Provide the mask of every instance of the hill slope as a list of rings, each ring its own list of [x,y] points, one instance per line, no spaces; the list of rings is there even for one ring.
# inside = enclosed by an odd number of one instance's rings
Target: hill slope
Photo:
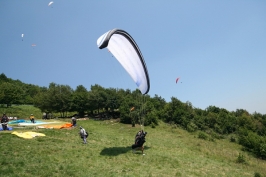
[[[88,144],[84,145],[78,134],[79,128],[55,130],[51,129],[20,129],[17,131],[35,131],[46,134],[46,137],[36,137],[30,140],[27,140],[17,137],[9,132],[0,132],[0,136],[2,148],[0,156],[0,172],[6,176],[82,176],[167,176],[233,176],[235,177],[252,176],[256,173],[261,175],[266,174],[266,165],[265,161],[257,159],[246,153],[241,151],[241,146],[226,139],[213,141],[208,141],[197,138],[197,133],[193,134],[178,128],[173,128],[167,124],[161,123],[157,128],[144,127],[148,134],[146,138],[144,156],[140,153],[133,154],[130,146],[133,144],[135,135],[140,127],[133,127],[110,120],[108,121],[80,120],[77,124],[84,127],[89,133]],[[240,153],[242,154],[246,163],[236,163]]]

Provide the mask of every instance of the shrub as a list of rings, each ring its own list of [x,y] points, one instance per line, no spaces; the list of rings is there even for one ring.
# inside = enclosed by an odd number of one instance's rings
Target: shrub
[[[201,132],[198,134],[198,138],[206,140],[209,138],[207,134],[203,132]]]
[[[190,132],[194,132],[198,129],[197,125],[192,122],[191,122],[187,124],[187,131]]]
[[[236,142],[236,137],[235,136],[231,136],[230,138],[230,142]]]
[[[264,159],[266,159],[266,143],[261,143],[260,145],[259,152],[259,156]]]
[[[174,129],[178,128],[178,125],[176,124],[172,121],[168,123],[170,124],[168,125],[170,125],[172,129]]]
[[[224,139],[224,136],[220,134],[216,133],[212,131],[209,133],[213,139]]]
[[[257,172],[255,172],[254,177],[261,177],[261,174]]]
[[[151,128],[155,128],[156,126],[152,121],[151,126]]]
[[[246,161],[245,156],[241,153],[240,152],[237,159],[237,163],[246,163]]]

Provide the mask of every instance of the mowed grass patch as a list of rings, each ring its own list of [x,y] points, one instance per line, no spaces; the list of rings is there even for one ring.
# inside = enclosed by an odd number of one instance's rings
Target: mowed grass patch
[[[4,112],[9,117],[16,117],[20,119],[29,118],[30,115],[33,114],[34,114],[35,118],[42,118],[42,112],[37,108],[31,105],[12,105],[12,106],[7,108],[2,105],[0,107],[0,113],[2,113],[1,116]]]
[[[6,176],[72,176],[86,177],[90,176],[175,176],[249,176],[253,176],[256,172],[262,175],[266,174],[266,166],[265,161],[259,160],[248,154],[241,151],[241,146],[226,139],[213,141],[208,141],[197,138],[197,133],[188,133],[187,131],[177,128],[172,128],[166,124],[162,123],[155,128],[145,127],[145,131],[148,132],[145,145],[144,156],[138,151],[135,155],[131,150],[131,146],[134,142],[135,135],[140,128],[118,123],[113,120],[103,121],[85,120],[83,121],[78,121],[78,126],[70,129],[37,129],[29,128],[20,131],[34,131],[44,133],[46,137],[36,137],[29,140],[20,138],[8,132],[0,132],[1,147],[0,164],[0,173]],[[79,126],[84,127],[89,133],[88,144],[83,144],[82,140],[79,136]],[[247,163],[237,163],[237,158],[240,152],[245,155]]]

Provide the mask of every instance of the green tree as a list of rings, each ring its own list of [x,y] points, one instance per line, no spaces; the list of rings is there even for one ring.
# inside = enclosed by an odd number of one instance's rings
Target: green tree
[[[50,83],[49,86],[49,87],[46,91],[42,91],[35,96],[34,99],[34,104],[35,106],[40,108],[42,111],[55,112],[61,113],[61,117],[65,117],[67,112],[70,111],[71,107],[70,108],[71,102],[71,98],[73,93],[73,89],[71,89],[71,87],[67,85],[59,85],[54,83]]]
[[[130,110],[131,106],[129,106],[128,102],[129,98],[125,99],[124,99],[121,104],[119,108],[120,114],[120,120],[122,123],[131,124],[135,124],[135,122],[139,120],[139,112],[136,110],[130,114]]]
[[[4,82],[0,84],[0,103],[2,104],[6,104],[7,107],[9,107],[14,103],[19,103],[20,98],[21,100],[22,89],[16,85],[8,82]]]
[[[0,83],[7,82],[11,81],[9,80],[11,79],[8,79],[6,75],[3,73],[1,74],[0,75]]]
[[[207,112],[210,112],[218,114],[220,112],[220,108],[215,106],[208,106],[206,109]]]
[[[91,91],[90,91],[88,96],[89,102],[90,102],[88,107],[92,110],[98,109],[97,110],[98,114],[101,112],[99,111],[106,107],[107,97],[107,93],[106,93],[104,88],[99,85],[95,84],[97,85],[91,86]]]
[[[54,109],[51,107],[49,99],[48,89],[46,88],[47,89],[42,89],[39,93],[34,96],[34,106],[40,109],[42,112],[49,113],[53,112]]]
[[[172,122],[182,125],[180,124],[184,125],[188,123],[188,121],[185,121],[186,112],[184,108],[184,103],[181,102],[181,101],[174,97],[172,97],[171,100],[171,102],[167,103],[164,108],[164,114],[163,112],[164,120],[167,122]]]
[[[58,110],[56,111],[60,111],[62,113],[62,117],[66,117],[66,113],[70,111],[71,109],[71,101],[73,93],[73,89],[70,86],[66,85],[58,85],[59,94],[58,96],[58,100],[60,105]]]
[[[84,117],[85,113],[85,111],[89,110],[90,107],[89,102],[89,93],[85,87],[81,85],[78,85],[72,96],[71,103],[71,110],[73,111],[77,111],[79,115],[79,116]]]
[[[26,84],[21,83],[23,82],[18,81],[14,82],[21,87],[23,91],[21,101],[19,101],[23,104],[33,104],[34,102],[34,97],[41,91],[41,87],[37,86],[38,85]]]

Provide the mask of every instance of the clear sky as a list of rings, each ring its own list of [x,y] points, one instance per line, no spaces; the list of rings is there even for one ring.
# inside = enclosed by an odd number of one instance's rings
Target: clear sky
[[[148,0],[142,1],[134,0],[54,0],[53,5],[48,7],[49,0],[0,0],[0,73],[4,73],[8,78],[17,79],[25,83],[48,87],[51,82],[64,85],[68,85],[75,89],[79,84],[90,90],[91,85],[98,84],[106,88],[113,87],[135,90],[137,87],[131,78],[106,49],[99,50],[96,44],[97,38],[109,30],[117,28],[127,31],[134,39],[138,45],[145,59],[149,74],[151,85],[149,95],[154,97],[155,93],[168,101],[175,97],[183,102],[190,101],[194,107],[204,109],[211,105],[233,111],[237,109],[245,109],[251,113],[258,112],[266,115],[266,0],[236,0],[232,1],[226,0],[221,1],[207,0]],[[176,77],[180,77],[179,83],[175,83]],[[20,34],[24,34],[23,41]]]

